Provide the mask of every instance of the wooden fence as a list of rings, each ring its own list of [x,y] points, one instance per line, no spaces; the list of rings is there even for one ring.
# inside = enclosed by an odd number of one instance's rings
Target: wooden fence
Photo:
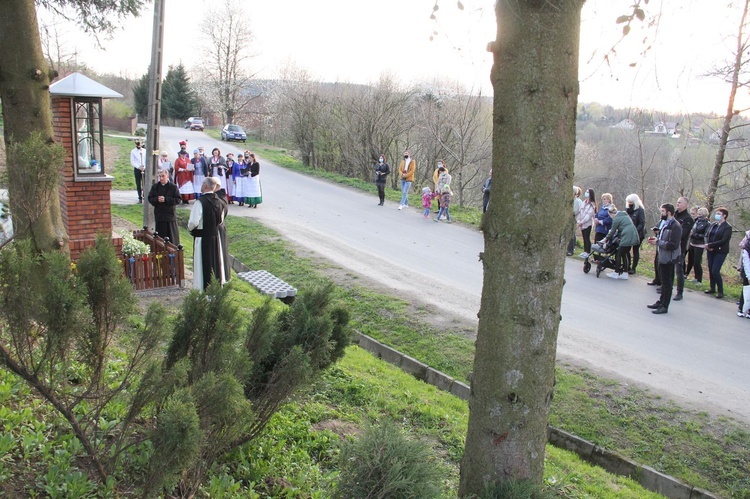
[[[184,254],[182,245],[175,245],[145,230],[133,231],[134,238],[149,245],[151,249],[151,253],[143,255],[122,256],[123,267],[126,275],[133,284],[136,290],[141,290],[183,285],[185,277],[184,266]]]

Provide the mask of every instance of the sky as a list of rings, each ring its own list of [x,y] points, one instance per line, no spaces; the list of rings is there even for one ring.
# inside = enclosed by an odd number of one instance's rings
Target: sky
[[[489,75],[493,58],[485,47],[497,34],[493,0],[462,0],[465,9],[459,11],[456,0],[439,0],[435,20],[430,20],[435,0],[380,0],[376,3],[353,0],[234,0],[244,12],[254,37],[247,69],[261,78],[277,78],[281,68],[290,63],[305,69],[319,80],[372,84],[384,73],[391,73],[406,85],[444,79],[460,81],[468,90],[492,94]],[[681,112],[725,114],[730,85],[703,75],[732,57],[732,33],[736,32],[740,12],[727,6],[730,0],[651,0],[646,6],[646,23],[636,23],[630,34],[623,38],[615,19],[626,12],[634,0],[587,0],[582,12],[579,78],[581,85],[579,102],[597,102],[619,108],[637,108]],[[153,7],[149,4],[140,17],[123,20],[121,29],[99,49],[90,37],[62,24],[58,29],[63,47],[95,70],[139,78],[147,69],[150,60]],[[227,0],[165,0],[164,67],[182,62],[188,70],[205,65],[203,30],[210,29],[212,9]],[[744,92],[740,98],[740,106],[749,100]]]

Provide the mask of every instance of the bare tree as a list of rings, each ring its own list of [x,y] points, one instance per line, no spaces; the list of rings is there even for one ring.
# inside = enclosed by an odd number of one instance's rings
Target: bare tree
[[[218,109],[226,123],[233,123],[237,115],[243,112],[255,97],[247,91],[248,84],[254,76],[244,66],[250,57],[249,47],[253,40],[253,35],[247,24],[248,15],[245,11],[241,2],[237,0],[224,0],[220,6],[208,13],[203,30],[209,40],[206,46],[208,62],[201,73],[204,77],[207,84],[204,89],[215,94],[208,101],[218,102]]]
[[[457,204],[463,207],[466,203],[466,190],[472,186],[478,187],[478,181],[484,177],[479,174],[488,172],[491,153],[491,114],[490,101],[482,96],[481,90],[478,94],[467,92],[456,84],[450,92],[442,92],[436,97],[423,100],[421,125],[428,131],[429,139],[435,143],[437,155],[434,159],[443,159],[447,162],[452,178],[451,185],[453,190],[457,195]]]
[[[738,90],[749,85],[746,63],[746,54],[750,46],[747,30],[748,9],[750,5],[750,0],[744,0],[736,37],[736,47],[733,61],[722,68],[718,68],[713,74],[724,78],[731,84],[726,113],[720,133],[719,147],[717,151],[712,174],[707,192],[707,206],[709,210],[713,210],[716,198],[722,171],[724,166],[727,147],[733,119],[740,114],[741,110],[735,109],[734,102]]]
[[[315,168],[319,166],[317,157],[319,151],[316,147],[316,140],[319,140],[318,134],[326,134],[324,124],[328,106],[318,82],[314,81],[308,71],[289,64],[282,71],[279,83],[269,97],[272,102],[273,115],[276,125],[287,130],[289,139],[296,145],[304,165]]]
[[[398,138],[414,125],[409,109],[412,92],[402,90],[394,76],[386,74],[382,76],[375,85],[361,86],[349,86],[335,98],[337,103],[333,108],[337,126],[336,133],[344,159],[354,175],[367,179],[371,178],[372,166],[380,154],[385,154],[389,161],[393,163],[397,153],[394,148]]]

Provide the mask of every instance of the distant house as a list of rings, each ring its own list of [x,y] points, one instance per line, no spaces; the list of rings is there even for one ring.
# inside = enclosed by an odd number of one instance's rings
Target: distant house
[[[665,122],[661,121],[663,122],[658,122],[653,125],[653,129],[645,132],[646,135],[658,136],[662,136],[672,138],[679,138],[681,134],[681,124],[674,122]]]
[[[610,128],[626,130],[630,131],[635,129],[636,125],[634,121],[628,118],[621,120],[620,122],[610,126]]]
[[[734,135],[729,137],[727,141],[726,148],[731,149],[745,148],[750,145],[750,141],[744,137],[740,135]],[[709,138],[709,144],[714,145],[719,145],[721,141],[721,130],[717,130],[712,133]]]

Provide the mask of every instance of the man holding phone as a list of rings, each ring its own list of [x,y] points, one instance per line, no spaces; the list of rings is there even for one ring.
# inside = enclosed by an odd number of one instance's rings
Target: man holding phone
[[[674,219],[675,207],[670,204],[663,204],[661,208],[661,218],[664,222],[658,236],[649,237],[648,244],[656,246],[658,251],[658,267],[661,280],[661,292],[659,300],[653,304],[646,306],[651,309],[653,314],[667,314],[670,303],[675,274],[675,265],[681,255],[682,226]]]

